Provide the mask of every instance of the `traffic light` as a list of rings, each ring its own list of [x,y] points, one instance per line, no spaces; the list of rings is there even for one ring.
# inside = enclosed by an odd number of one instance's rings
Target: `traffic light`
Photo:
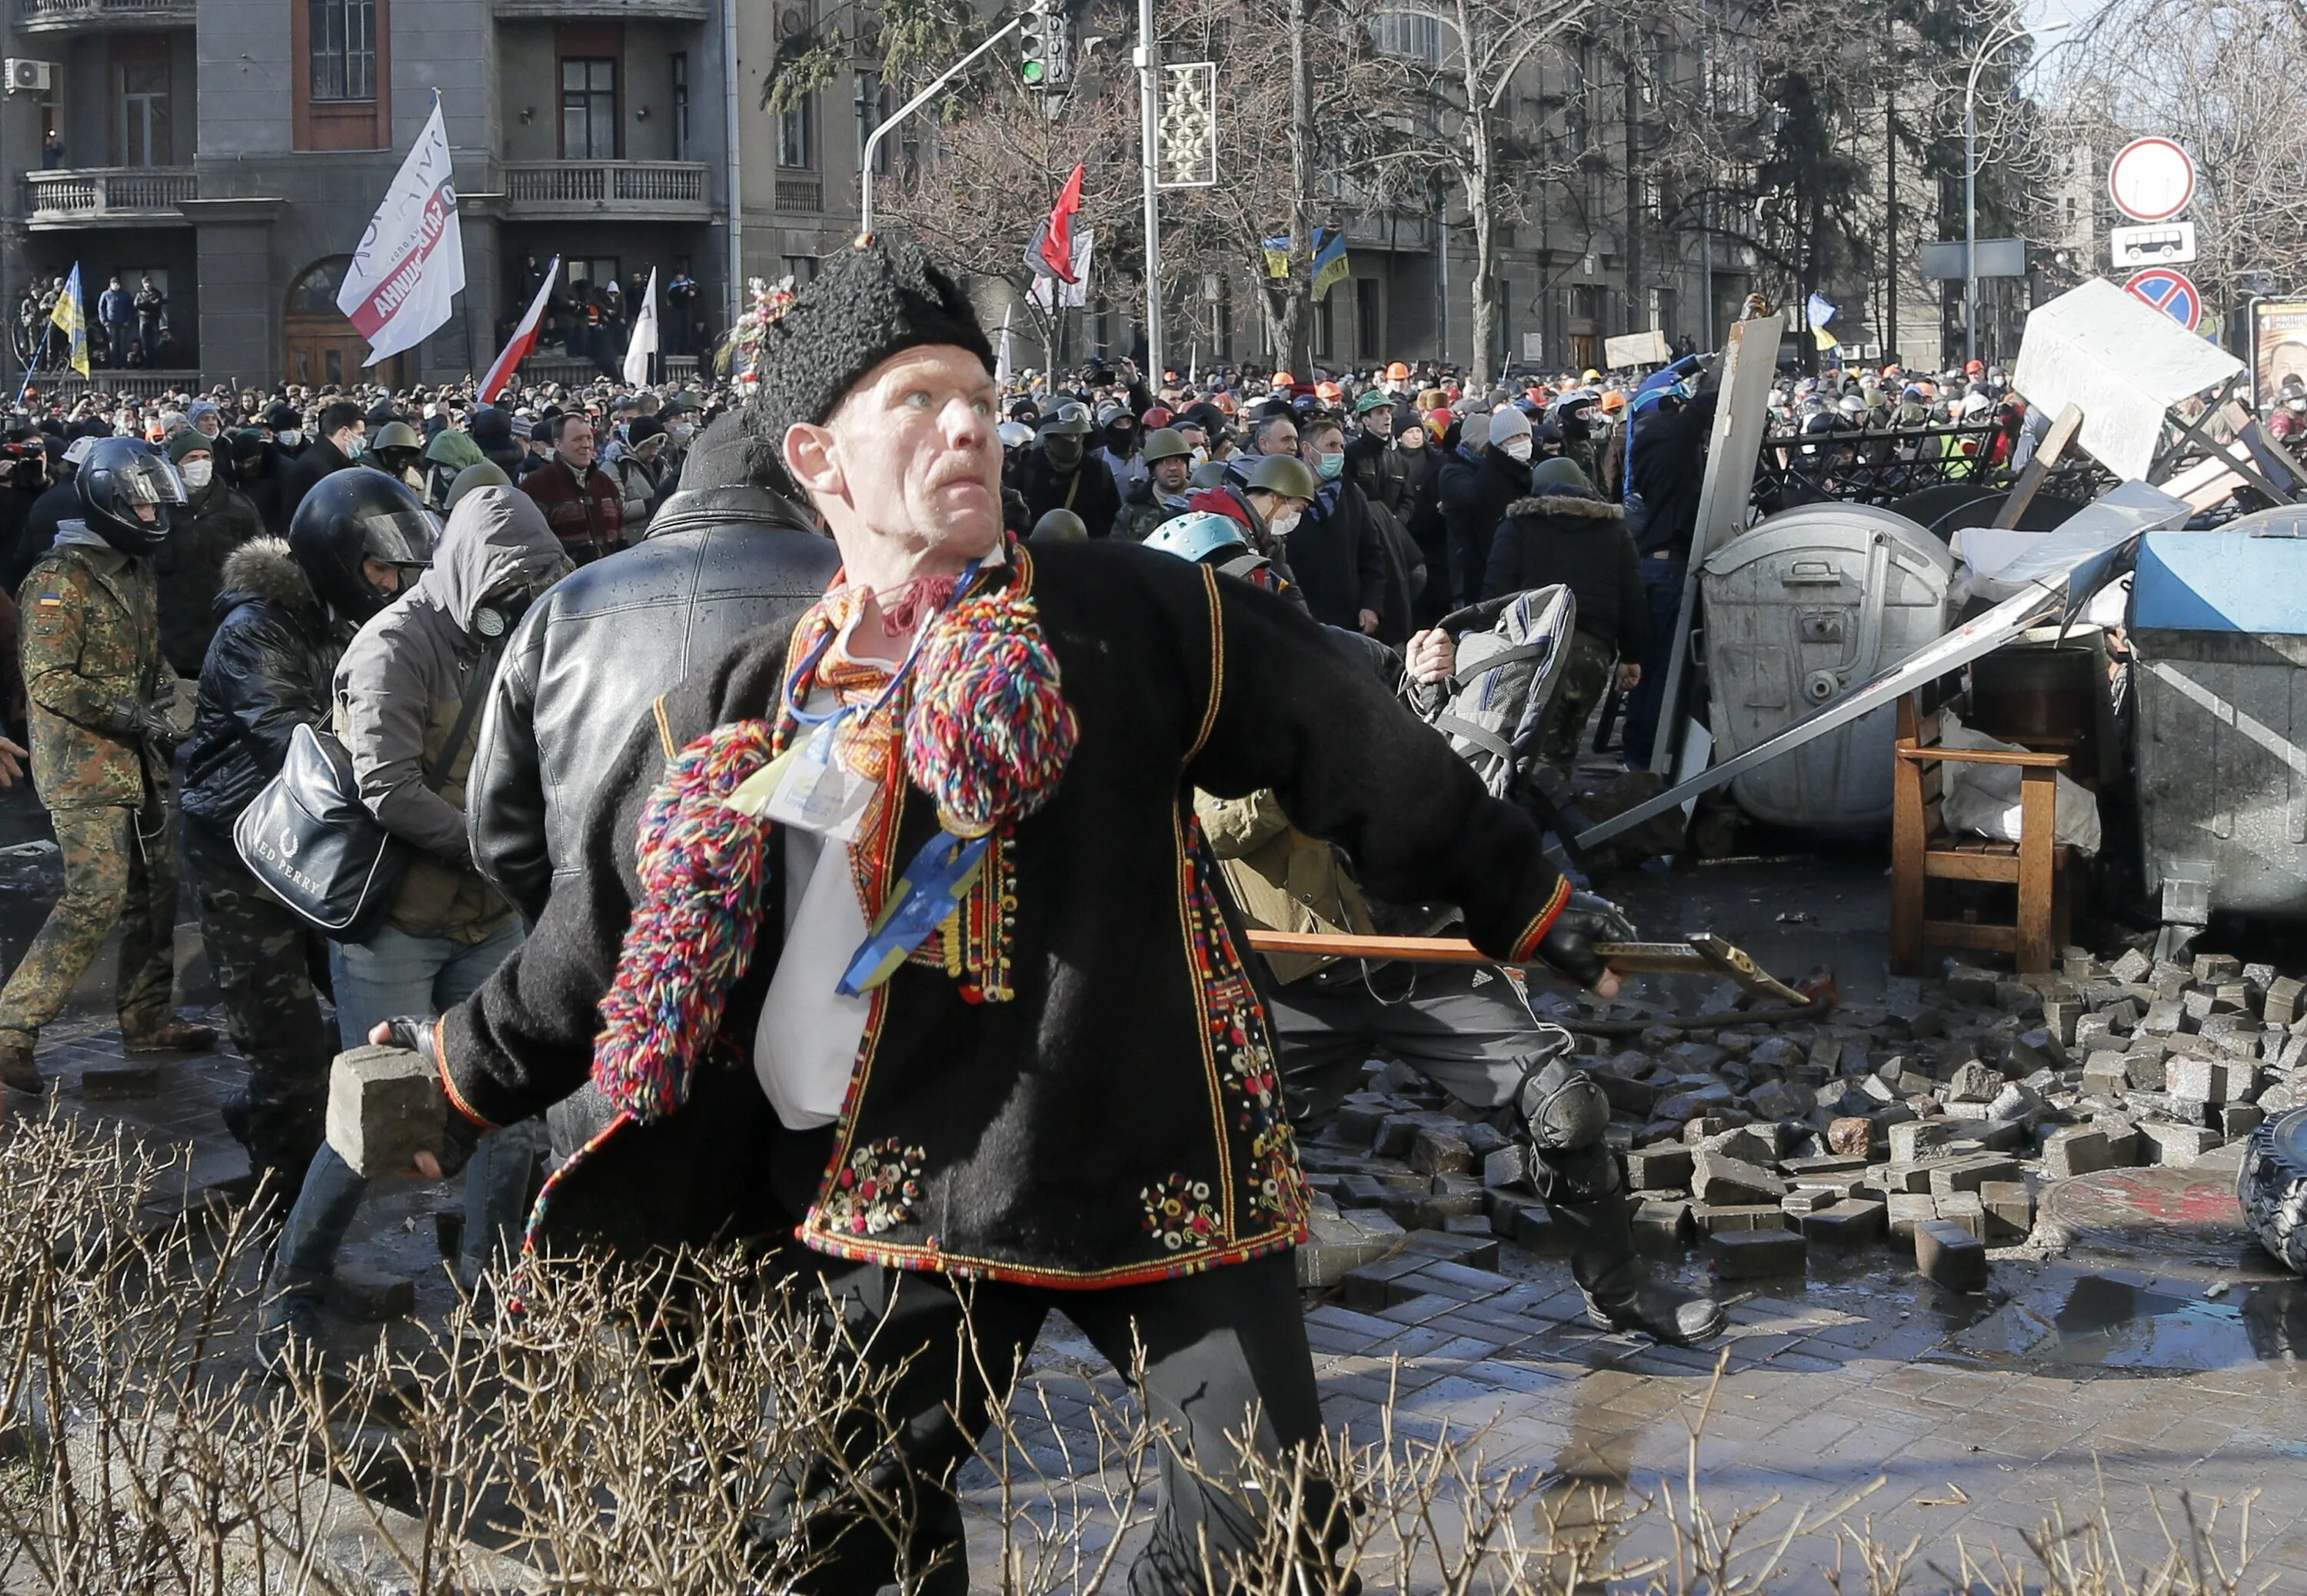
[[[1028,87],[1053,92],[1068,88],[1072,75],[1072,39],[1064,0],[1033,0],[1023,27],[1020,70],[1022,81]]]

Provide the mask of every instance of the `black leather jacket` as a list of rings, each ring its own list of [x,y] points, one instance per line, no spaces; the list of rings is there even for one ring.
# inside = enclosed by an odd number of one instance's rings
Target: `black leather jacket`
[[[194,722],[181,753],[180,805],[187,820],[225,833],[258,791],[280,771],[297,724],[327,724],[334,670],[351,627],[333,624],[280,540],[260,536],[235,550],[223,565],[223,589],[215,602],[218,625],[201,668]]]
[[[524,617],[497,672],[466,789],[468,834],[476,867],[532,925],[540,917],[557,878],[575,873],[575,841],[590,798],[653,701],[750,631],[794,614],[820,595],[839,562],[835,545],[789,503],[760,487],[725,486],[682,491],[665,500],[644,542],[581,568],[553,587]]]

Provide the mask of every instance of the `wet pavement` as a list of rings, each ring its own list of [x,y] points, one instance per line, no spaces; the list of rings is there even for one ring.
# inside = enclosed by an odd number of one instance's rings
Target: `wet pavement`
[[[1957,1296],[1922,1281],[1897,1250],[1877,1245],[1840,1260],[1814,1250],[1805,1274],[1722,1285],[1731,1326],[1719,1346],[1678,1350],[1591,1328],[1562,1257],[1474,1233],[1413,1235],[1383,1267],[1308,1297],[1307,1319],[1329,1423],[1360,1438],[1461,1437],[1495,1467],[1538,1471],[1562,1490],[1578,1482],[1677,1491],[1694,1446],[1702,1494],[1714,1511],[1759,1510],[1751,1535],[1826,1511],[1879,1478],[1885,1481],[1848,1521],[1900,1547],[1915,1536],[1949,1570],[1954,1544],[2022,1553],[2021,1537],[2062,1510],[2071,1523],[2105,1500],[2127,1555],[2162,1549],[2150,1491],[2176,1521],[2176,1493],[2226,1504],[2222,1537],[2247,1498],[2255,1566],[2280,1590],[2307,1591],[2307,1383],[2297,1361],[2307,1342],[2307,1285],[2279,1270],[2242,1232],[2230,1146],[2185,1170],[2127,1169],[2063,1183],[2043,1205],[2047,1245],[1995,1248],[1987,1293]],[[1753,864],[1643,874],[1614,887],[1650,932],[1720,930],[1783,976],[1831,962],[1846,996],[1882,993],[1886,885],[1878,862],[1831,857],[1799,869]],[[40,1048],[59,1105],[193,1146],[194,1183],[228,1179],[245,1170],[216,1112],[240,1070],[230,1052],[162,1062],[149,1078],[107,1080],[123,1063],[106,995],[108,956]],[[456,1182],[378,1182],[355,1230],[345,1261],[416,1280],[420,1316],[450,1302],[433,1216],[459,1208]],[[13,801],[0,799],[0,948],[13,963],[61,880],[52,855],[8,856],[5,848],[39,835]],[[1114,1389],[1085,1341],[1055,1320],[1034,1361],[1056,1422],[1082,1457],[1089,1414],[1082,1378]],[[1830,1537],[1798,1541],[1775,1591],[1823,1591],[1837,1552]],[[210,998],[190,935],[180,996],[195,1008]],[[1656,1516],[1635,1524],[1626,1555],[1665,1550]],[[377,1327],[336,1319],[330,1333],[342,1351],[374,1337]],[[1692,1248],[1655,1260],[1694,1280],[1708,1268]],[[991,1589],[993,1545],[979,1537],[976,1583]],[[969,1481],[981,1506],[994,1495],[993,1475],[979,1465]],[[1019,1433],[1052,1443],[1059,1440],[1038,1416]],[[1316,1168],[1339,1149],[1312,1145]]]

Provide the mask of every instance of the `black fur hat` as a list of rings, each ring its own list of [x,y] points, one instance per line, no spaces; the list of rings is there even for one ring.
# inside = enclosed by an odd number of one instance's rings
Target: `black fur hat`
[[[955,345],[974,354],[991,371],[995,363],[991,346],[963,288],[916,245],[903,239],[878,238],[838,252],[797,295],[789,310],[764,329],[759,386],[751,405],[753,429],[779,463],[776,485],[783,488],[782,439],[795,422],[823,423],[861,379],[879,363],[903,350],[927,345]]]

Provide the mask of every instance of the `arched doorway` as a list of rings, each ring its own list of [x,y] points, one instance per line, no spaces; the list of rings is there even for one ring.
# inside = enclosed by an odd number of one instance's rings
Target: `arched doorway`
[[[394,390],[402,386],[402,356],[390,357],[364,375],[361,365],[369,346],[335,303],[351,259],[348,255],[328,258],[305,269],[289,291],[282,323],[285,381],[315,388],[330,384],[344,386],[367,379]]]

